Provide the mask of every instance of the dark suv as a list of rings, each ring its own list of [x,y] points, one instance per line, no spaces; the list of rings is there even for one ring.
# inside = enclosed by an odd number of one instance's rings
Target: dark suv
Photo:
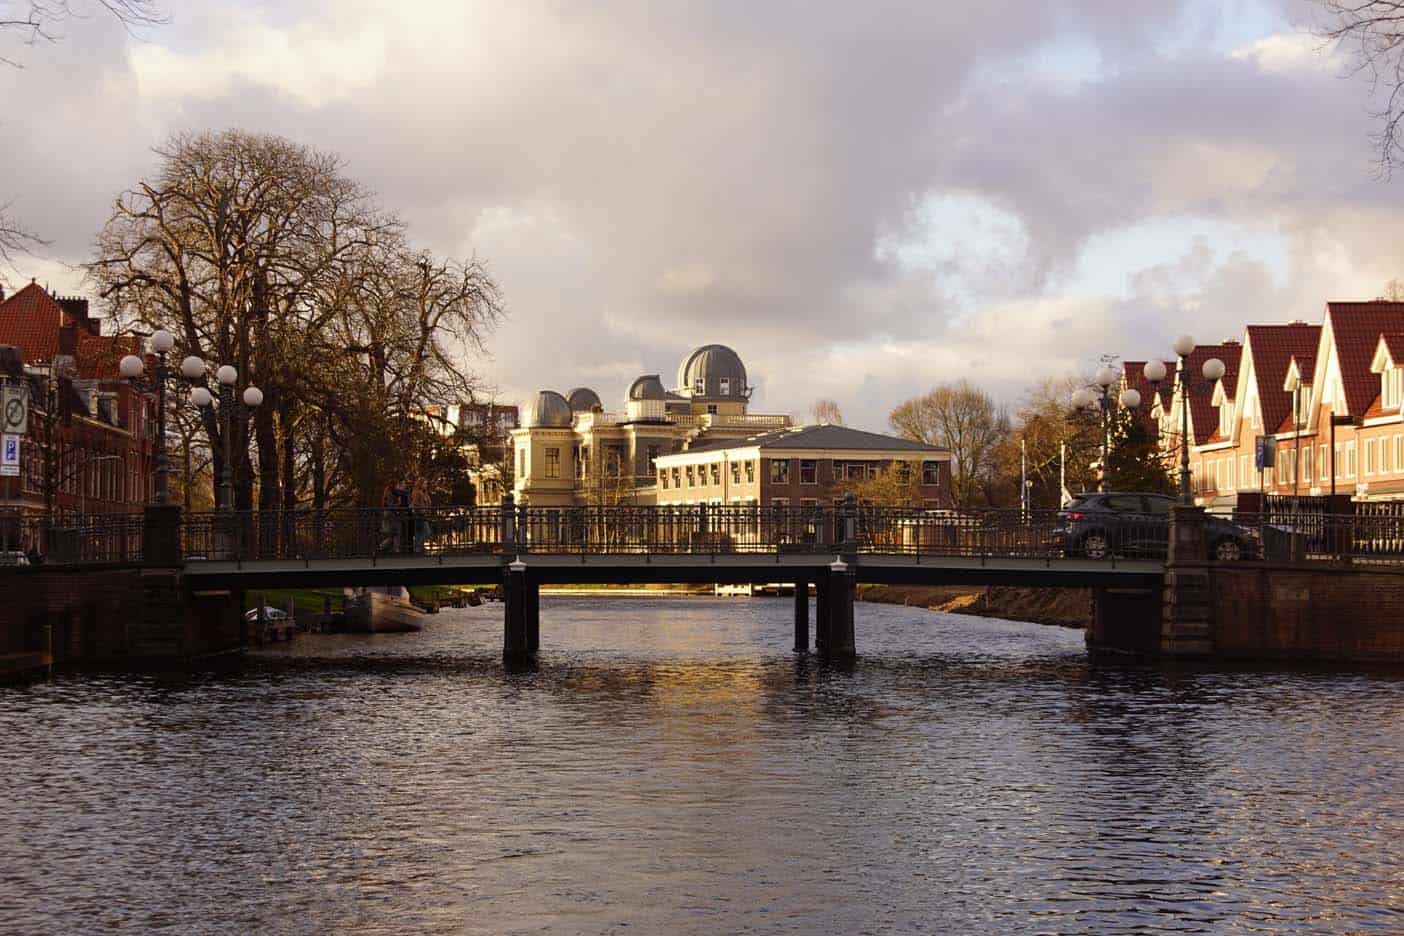
[[[1108,492],[1079,494],[1059,513],[1058,535],[1065,554],[1101,560],[1114,556],[1128,558],[1164,558],[1168,552],[1170,511],[1176,502],[1174,498],[1157,494]],[[1206,531],[1210,558],[1223,561],[1235,561],[1254,557],[1257,551],[1250,532],[1225,518],[1208,515]]]

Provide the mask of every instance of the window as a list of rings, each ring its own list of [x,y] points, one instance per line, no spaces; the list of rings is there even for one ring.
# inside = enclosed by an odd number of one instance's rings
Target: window
[[[1394,470],[1397,472],[1404,472],[1404,435],[1397,434],[1393,436],[1394,450]]]
[[[789,484],[789,460],[785,459],[772,459],[770,462],[770,482],[773,484]]]
[[[730,387],[731,383],[729,377],[721,377],[719,384],[719,392],[721,396],[729,396],[731,392]]]
[[[707,404],[706,410],[708,414],[713,415],[718,414],[718,408],[717,404]]]
[[[789,499],[785,497],[774,497],[771,502],[772,506],[778,508],[787,508],[789,505]]]
[[[1357,445],[1355,441],[1351,441],[1346,444],[1346,478],[1354,478],[1356,475],[1356,463]]]
[[[695,395],[705,395],[706,389],[704,377],[698,377],[694,379],[693,391]]]
[[[849,480],[866,480],[868,476],[868,467],[866,463],[858,462],[845,464],[846,478]]]
[[[748,484],[755,484],[755,466],[756,464],[754,460],[745,462],[746,480]]]
[[[560,476],[560,449],[557,447],[548,447],[545,451],[545,477],[549,479],[558,479]]]
[[[720,473],[720,465],[717,461],[710,464],[710,478],[712,486],[720,486],[721,482]]]
[[[1404,369],[1396,368],[1391,368],[1384,371],[1381,376],[1382,384],[1382,405],[1388,409],[1395,409],[1399,408],[1404,397]]]
[[[741,464],[738,462],[731,462],[730,465],[731,480],[732,484],[740,485],[741,481]]]
[[[1309,447],[1301,451],[1301,478],[1304,483],[1310,483],[1312,480],[1312,463],[1313,457],[1311,449]]]
[[[686,469],[687,487],[691,488],[696,486],[695,470],[693,465],[687,465]]]
[[[681,480],[681,469],[678,467],[672,467],[672,484],[673,488],[677,489],[682,487]]]
[[[818,498],[801,498],[798,505],[803,509],[810,509],[817,508],[819,504]]]
[[[577,480],[583,479],[583,471],[582,448],[579,444],[572,447],[572,453],[574,469],[574,475]]]
[[[1388,437],[1380,437],[1378,447],[1378,456],[1377,473],[1382,475],[1390,473],[1390,446]]]
[[[656,461],[659,455],[659,446],[655,445],[648,445],[646,451],[647,464],[649,473],[653,472],[656,466]]]
[[[1273,468],[1268,467],[1263,469],[1262,474],[1263,482],[1263,486],[1266,490],[1272,488],[1274,483],[1273,478]]]
[[[1328,480],[1329,476],[1328,450],[1326,445],[1322,444],[1318,448],[1317,476],[1319,479]]]
[[[483,423],[483,413],[475,408],[464,411],[463,420],[464,425],[469,426],[481,426]]]
[[[931,485],[935,485],[940,483],[940,476],[939,463],[934,461],[926,461],[922,463],[922,484]]]
[[[621,477],[623,468],[623,461],[622,452],[618,446],[610,446],[606,451],[606,466],[608,475],[612,477]]]
[[[669,486],[669,477],[667,469],[659,469],[658,474],[659,484],[662,489],[666,490]]]
[[[1232,404],[1224,404],[1219,409],[1219,434],[1224,437],[1230,437],[1232,430]]]
[[[817,460],[800,460],[800,483],[811,485],[817,484]]]
[[[1342,445],[1338,442],[1334,447],[1333,452],[1335,471],[1335,477],[1339,478],[1343,476],[1343,472],[1345,467]]]
[[[1376,446],[1374,439],[1367,439],[1364,443],[1363,474],[1367,476],[1374,476],[1376,466],[1375,464]]]
[[[517,471],[518,478],[525,478],[527,473],[526,464],[526,448],[518,448]]]

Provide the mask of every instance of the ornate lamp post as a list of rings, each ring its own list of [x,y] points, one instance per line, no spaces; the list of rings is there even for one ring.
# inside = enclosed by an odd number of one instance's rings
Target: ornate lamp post
[[[169,502],[168,483],[168,465],[166,449],[166,422],[165,391],[168,374],[166,363],[167,355],[174,346],[174,336],[162,328],[151,334],[150,345],[157,356],[156,372],[153,380],[158,398],[157,421],[157,442],[155,456],[155,504],[164,505]],[[119,361],[119,370],[122,376],[135,386],[140,386],[145,364],[138,355],[126,355]]]
[[[1108,488],[1110,438],[1110,417],[1115,408],[1109,390],[1117,379],[1117,372],[1109,366],[1104,366],[1098,370],[1094,379],[1100,390],[1099,394],[1087,388],[1080,388],[1073,393],[1071,402],[1075,409],[1085,409],[1095,406],[1100,410],[1102,422],[1101,468],[1098,490],[1105,493]],[[1133,409],[1140,405],[1140,393],[1132,388],[1128,388],[1119,395],[1118,402],[1122,408]]]
[[[1196,348],[1195,340],[1190,335],[1181,335],[1174,339],[1172,346],[1179,360],[1178,375],[1180,387],[1181,417],[1180,444],[1179,496],[1182,504],[1193,505],[1188,453],[1189,413],[1189,394],[1191,380],[1187,365],[1187,359]],[[1203,378],[1211,384],[1222,378],[1226,370],[1224,362],[1217,358],[1210,358],[1204,362],[1201,369]],[[1143,371],[1144,376],[1156,387],[1166,376],[1166,369],[1160,361],[1149,361]]]
[[[236,404],[234,398],[234,386],[238,379],[238,370],[231,365],[225,364],[218,368],[215,375],[219,386],[219,414],[223,417],[224,451],[224,473],[221,488],[221,499],[223,510],[233,512],[232,453],[232,423],[234,412],[238,407],[240,419],[244,419],[263,402],[263,393],[257,386],[250,384],[242,392],[242,404]],[[192,379],[197,379],[205,373],[206,365],[200,358],[193,356],[186,358],[181,364],[182,373],[188,377],[195,375]],[[191,391],[190,401],[199,408],[212,406],[215,398],[205,386],[197,386]]]

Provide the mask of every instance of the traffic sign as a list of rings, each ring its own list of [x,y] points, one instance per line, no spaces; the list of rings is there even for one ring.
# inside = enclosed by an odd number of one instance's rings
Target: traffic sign
[[[0,397],[0,431],[6,434],[23,435],[27,431],[28,393],[27,387],[22,384],[6,384]]]
[[[20,472],[20,456],[21,436],[7,433],[0,438],[4,441],[0,441],[0,476],[18,476]]]

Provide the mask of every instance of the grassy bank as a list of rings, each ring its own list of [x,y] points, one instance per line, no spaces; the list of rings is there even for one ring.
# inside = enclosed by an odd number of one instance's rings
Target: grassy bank
[[[949,586],[945,587],[893,586],[874,585],[860,587],[858,600],[927,608],[932,610],[1078,628],[1084,628],[1090,619],[1090,592],[1084,589]]]

